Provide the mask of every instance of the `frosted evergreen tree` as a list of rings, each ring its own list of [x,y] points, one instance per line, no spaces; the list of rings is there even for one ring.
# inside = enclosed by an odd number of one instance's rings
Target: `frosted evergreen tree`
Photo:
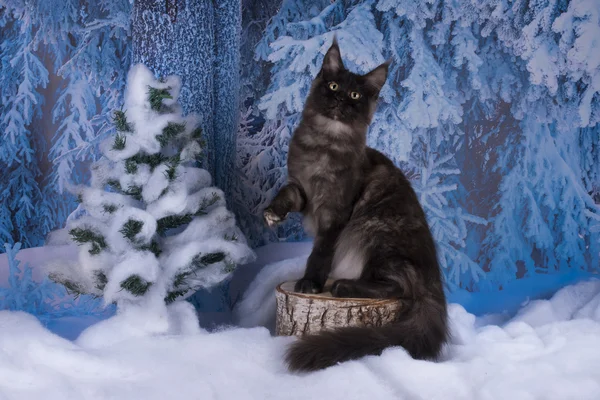
[[[86,2],[85,13],[78,13],[76,4],[67,2],[64,7],[52,12],[56,21],[50,37],[58,36],[48,41],[47,46],[51,48],[55,58],[56,74],[67,82],[59,93],[52,111],[52,117],[58,128],[53,136],[48,156],[52,163],[52,169],[45,189],[46,197],[53,200],[53,207],[57,212],[56,223],[61,225],[77,205],[74,198],[66,190],[66,186],[72,183],[83,183],[88,179],[81,167],[99,157],[98,144],[115,131],[108,117],[111,110],[121,107],[126,74],[130,64],[130,2],[126,0],[102,0]],[[61,35],[70,35],[74,44]],[[38,5],[38,12],[42,12],[43,5]]]
[[[408,122],[413,135],[412,153],[407,164],[417,171],[424,171],[417,147],[421,141],[434,149],[431,154],[440,159],[450,158],[436,190],[457,186],[442,197],[444,210],[440,213],[427,212],[431,223],[435,225],[436,213],[450,229],[435,237],[442,250],[462,249],[455,255],[477,255],[474,241],[464,243],[468,233],[462,227],[464,221],[483,223],[482,219],[468,216],[456,201],[464,202],[465,192],[461,187],[461,180],[473,179],[480,168],[485,172],[477,178],[481,186],[501,176],[499,199],[491,195],[485,205],[498,201],[489,211],[479,206],[479,212],[491,221],[480,255],[481,268],[467,258],[450,257],[452,269],[457,272],[456,264],[468,266],[474,282],[484,269],[491,285],[498,287],[515,278],[533,273],[545,273],[597,265],[597,236],[588,232],[591,220],[597,211],[577,178],[585,175],[588,182],[594,180],[595,173],[589,162],[596,156],[580,145],[582,140],[590,141],[590,134],[580,137],[588,114],[593,121],[596,64],[587,62],[592,45],[591,35],[598,30],[598,7],[591,2],[564,3],[558,2],[516,2],[509,6],[502,3],[490,8],[488,3],[442,1],[429,3],[382,0],[375,7],[385,13],[380,27],[390,41],[390,48],[398,55],[395,87],[406,87],[399,91],[400,113],[391,112],[387,118],[393,122],[384,131],[384,138],[391,128],[400,129]],[[477,125],[503,127],[465,137],[462,131]],[[501,131],[510,135],[496,153],[491,145],[499,140],[497,136]],[[467,280],[451,273],[452,282],[461,282],[461,286],[472,287]],[[430,115],[429,139],[413,129],[427,126]],[[397,141],[379,138],[376,146],[386,146]],[[474,157],[482,161],[481,167],[472,166]],[[483,158],[475,152],[486,147]],[[463,167],[463,171],[453,170],[452,165]],[[402,154],[396,147],[391,154]],[[460,215],[463,222],[453,219]],[[413,103],[413,109],[403,107]],[[391,43],[396,37],[398,45]]]
[[[451,125],[445,129],[429,130],[425,129],[419,130],[413,148],[411,162],[414,179],[411,179],[413,186],[425,211],[431,230],[437,245],[440,264],[445,271],[448,283],[453,287],[465,286],[470,288],[484,276],[484,271],[466,252],[468,231],[468,227],[473,224],[486,225],[487,221],[483,218],[470,214],[460,206],[458,187],[460,183],[456,177],[461,173],[453,159],[454,155],[453,147],[436,145],[436,140],[451,141],[454,134],[450,131],[456,128]]]
[[[204,150],[198,116],[192,113],[182,118],[182,110],[178,102],[181,86],[179,78],[173,75],[158,81],[142,63],[132,67],[129,73],[124,108],[113,113],[117,134],[101,143],[103,157],[92,165],[91,187],[77,186],[73,188],[87,214],[72,221],[65,227],[74,242],[80,245],[79,262],[75,264],[62,264],[54,267],[50,276],[74,292],[103,296],[106,303],[137,304],[144,300],[170,302],[188,297],[201,287],[212,287],[228,277],[236,265],[253,260],[254,254],[236,225],[234,215],[227,209],[223,191],[211,186],[211,175],[205,170],[194,166]]]
[[[14,187],[2,191],[5,196],[14,196],[12,203],[28,201],[27,227],[19,228],[20,240],[25,247],[41,244],[46,233],[63,223],[75,206],[74,198],[64,191],[66,184],[72,182],[81,183],[86,179],[80,172],[80,163],[94,160],[97,155],[97,145],[110,131],[110,125],[104,117],[108,111],[121,105],[125,76],[129,63],[129,0],[106,0],[92,1],[66,0],[59,3],[43,1],[26,2],[6,0],[0,2],[3,34],[6,40],[3,44],[3,104],[12,108],[11,127],[10,140],[0,141],[0,147],[18,145],[20,151],[7,150],[4,154],[12,154],[18,158],[23,151],[29,151],[28,162],[21,161],[15,179],[9,180]],[[43,103],[54,103],[52,117],[58,128],[50,143],[37,133],[35,142],[29,129],[41,117]],[[38,90],[47,84],[49,74],[55,74],[64,80],[55,99],[52,93],[46,93],[44,98]],[[41,179],[38,164],[46,156],[52,162],[52,169],[45,179]],[[23,223],[0,216],[0,231],[10,230]],[[16,89],[28,94],[17,99]],[[4,176],[9,176],[9,171],[2,171]],[[52,67],[50,71],[46,69],[49,63]]]
[[[260,42],[264,48],[266,41],[263,35],[267,27],[272,27],[269,23],[277,13],[282,4],[281,0],[242,0],[242,18],[240,52],[243,67],[241,71],[240,83],[241,87],[240,103],[240,107],[243,111],[251,101],[263,95],[269,84],[270,71],[268,60],[263,57],[255,50]],[[258,115],[257,110],[252,110],[254,116]]]
[[[592,198],[597,175],[590,162],[599,156],[594,144],[595,140],[591,135],[598,123],[597,111],[600,104],[596,79],[600,78],[600,65],[590,56],[599,27],[598,1],[567,2],[540,2],[531,7],[520,1],[510,9],[501,9],[496,12],[483,8],[479,16],[485,35],[490,35],[515,56],[513,63],[529,73],[519,80],[519,89],[512,97],[511,114],[518,122],[497,154],[496,170],[503,176],[499,191],[500,197],[491,215],[492,229],[485,239],[482,259],[489,267],[491,280],[499,286],[516,277],[576,269],[596,268],[598,264],[598,233],[594,229],[600,211]]]
[[[581,165],[583,172],[583,180],[585,188],[596,204],[600,204],[600,124],[598,124],[593,128],[583,128],[581,131],[581,146],[589,151],[582,154]]]
[[[458,74],[453,70],[466,64],[470,83],[466,87],[477,86],[479,79],[477,74],[481,61],[473,50],[475,40],[469,28],[458,24],[452,28],[452,18],[469,17],[457,12],[452,12],[438,4],[431,8],[421,7],[416,3],[406,3],[383,1],[377,3],[377,9],[386,12],[381,24],[392,61],[387,85],[388,89],[369,132],[368,142],[371,146],[382,149],[396,162],[414,173],[413,185],[425,210],[427,218],[438,247],[440,263],[446,274],[448,283],[453,287],[472,288],[485,273],[468,253],[467,244],[469,229],[475,225],[485,225],[487,221],[466,211],[464,204],[461,200],[462,190],[460,178],[461,172],[455,157],[465,150],[464,132],[461,126],[465,99],[464,91],[459,90]],[[436,23],[431,30],[425,31],[428,20]]]
[[[251,187],[252,183],[242,170],[248,160],[256,151],[253,136],[262,130],[265,122],[260,113],[255,103],[265,92],[269,84],[270,76],[270,65],[264,60],[258,59],[255,53],[256,45],[263,40],[263,33],[272,17],[277,13],[278,8],[281,4],[281,0],[263,0],[257,1],[243,0],[242,5],[242,19],[240,45],[240,86],[239,113],[236,142],[235,165],[235,173],[233,181],[232,208],[236,214],[240,227],[252,245],[257,246],[264,244],[274,237],[271,230],[265,230],[259,215],[254,214],[254,208],[247,200],[247,194],[255,191]]]
[[[14,243],[19,242],[26,247],[36,246],[40,245],[53,217],[52,213],[42,193],[42,188],[38,181],[41,174],[38,165],[39,149],[44,143],[35,139],[30,125],[40,117],[43,98],[40,92],[48,83],[48,72],[35,50],[38,36],[27,21],[21,21],[22,14],[9,12],[9,10],[0,9],[0,25],[2,29],[3,41],[0,46],[2,56],[0,70],[0,94],[1,98],[0,111],[0,173],[3,177],[0,188],[0,243]],[[0,252],[4,251],[4,247],[0,247]]]
[[[575,171],[582,171],[571,166],[564,159],[568,148],[562,146],[569,131],[579,137],[579,131],[571,126],[567,131],[562,131],[553,123],[539,123],[539,117],[529,116],[520,123],[521,132],[513,132],[499,151],[498,167],[504,174],[499,190],[501,196],[496,207],[497,214],[492,219],[493,229],[484,242],[485,257],[490,263],[489,279],[501,287],[508,279],[539,273],[565,272],[569,268],[585,270],[598,263],[598,252],[588,250],[598,248],[598,234],[591,231],[599,210],[580,179],[575,178]],[[536,108],[531,104],[530,109]]]

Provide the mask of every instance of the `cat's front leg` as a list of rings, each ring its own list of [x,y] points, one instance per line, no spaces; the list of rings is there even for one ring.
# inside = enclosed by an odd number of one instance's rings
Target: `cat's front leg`
[[[334,246],[337,236],[334,232],[331,231],[327,232],[323,232],[317,235],[314,240],[314,246],[312,251],[308,258],[304,277],[297,281],[294,288],[296,292],[307,293],[321,293],[331,270],[333,258],[333,252],[330,248]]]
[[[314,242],[312,251],[308,259],[304,277],[296,282],[295,287],[295,292],[310,293],[321,293],[325,283],[331,271],[335,245],[340,234],[344,226],[346,219],[340,215],[336,215],[334,212],[321,210],[314,216],[317,223],[317,233]]]
[[[263,217],[268,226],[272,227],[284,220],[290,212],[301,212],[304,208],[306,204],[306,197],[301,187],[294,183],[288,183],[280,190],[271,203],[263,212]]]

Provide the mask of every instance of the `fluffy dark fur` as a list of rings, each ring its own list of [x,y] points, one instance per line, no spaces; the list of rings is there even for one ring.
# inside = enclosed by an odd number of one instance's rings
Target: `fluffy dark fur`
[[[354,74],[344,68],[336,39],[324,58],[322,69],[314,81],[303,112],[302,119],[291,140],[288,156],[288,184],[284,186],[264,213],[265,219],[270,226],[284,219],[289,212],[303,212],[308,229],[315,234],[313,249],[308,259],[304,277],[297,282],[295,290],[306,293],[320,293],[328,277],[335,279],[331,291],[336,297],[400,298],[406,305],[393,324],[378,328],[344,328],[302,337],[292,345],[285,357],[291,371],[307,371],[321,369],[337,363],[370,355],[378,355],[389,346],[402,346],[416,359],[436,359],[448,336],[446,301],[434,242],[417,196],[403,173],[383,154],[366,146],[366,132],[376,107],[379,92],[387,77],[387,62],[363,76]]]

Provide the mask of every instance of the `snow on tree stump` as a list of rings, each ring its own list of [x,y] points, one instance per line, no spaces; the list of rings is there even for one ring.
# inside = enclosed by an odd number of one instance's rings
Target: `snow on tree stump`
[[[340,327],[361,326],[382,326],[393,322],[402,305],[399,299],[337,298],[332,296],[329,289],[332,282],[327,282],[324,293],[310,294],[294,292],[295,281],[287,281],[276,287],[276,335],[283,336],[314,334],[322,330],[328,330]]]

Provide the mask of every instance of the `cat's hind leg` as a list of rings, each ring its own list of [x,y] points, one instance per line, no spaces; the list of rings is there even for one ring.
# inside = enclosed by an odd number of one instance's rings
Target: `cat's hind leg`
[[[351,298],[385,298],[402,297],[403,291],[401,287],[397,282],[389,281],[371,281],[363,279],[354,280],[352,279],[339,279],[334,282],[331,288],[331,292],[334,297]]]
[[[421,293],[424,286],[423,277],[417,270],[412,262],[392,252],[379,249],[375,252],[367,248],[360,251],[355,248],[361,247],[362,243],[354,246],[354,250],[345,249],[347,255],[356,252],[363,254],[364,265],[359,276],[345,276],[338,274],[332,276],[335,280],[332,286],[331,292],[334,297],[377,298],[402,298],[406,299],[418,297]],[[347,265],[344,270],[351,270]]]

